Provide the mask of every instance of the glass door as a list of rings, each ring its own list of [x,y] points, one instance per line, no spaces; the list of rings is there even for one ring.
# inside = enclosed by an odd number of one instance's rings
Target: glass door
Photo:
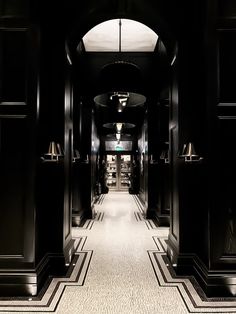
[[[128,189],[130,186],[131,167],[131,155],[120,155],[119,162],[120,160],[119,175],[119,183],[118,181],[119,186],[119,190],[128,190]]]
[[[117,155],[107,155],[107,186],[109,189],[113,189],[117,190],[118,188],[118,180],[117,169],[118,171],[117,162]]]
[[[131,155],[123,154],[108,154],[106,159],[107,179],[107,187],[111,190],[123,191],[128,189],[130,187],[131,165]]]

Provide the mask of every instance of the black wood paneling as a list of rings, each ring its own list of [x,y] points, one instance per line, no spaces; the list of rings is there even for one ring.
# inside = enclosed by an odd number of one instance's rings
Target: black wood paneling
[[[35,231],[35,184],[34,180],[35,176],[35,147],[34,142],[36,133],[35,130],[36,108],[37,91],[37,77],[35,74],[37,70],[37,50],[32,49],[37,47],[37,33],[35,29],[25,22],[20,21],[17,25],[16,19],[12,18],[4,22],[0,19],[1,24],[0,31],[0,127],[0,164],[1,172],[0,213],[1,217],[0,222],[0,267],[3,269],[8,269],[9,276],[14,277],[14,272],[18,271],[18,278],[22,278],[20,273],[26,269],[34,267]],[[1,283],[1,290],[7,282],[3,275],[0,279]]]
[[[29,6],[29,0],[1,0],[0,3],[0,16],[14,17],[19,16],[27,17],[28,16],[30,11]]]
[[[236,43],[235,45],[236,37],[236,31],[221,31],[219,34],[219,85],[218,89],[219,93],[219,103],[228,103],[232,102],[236,103],[236,93],[234,81],[234,78],[236,74],[236,62],[235,58],[236,52]]]
[[[149,164],[148,155],[148,131],[147,116],[147,112],[145,115],[144,122],[142,128],[140,137],[138,141],[138,147],[139,155],[138,159],[140,171],[139,197],[144,206],[145,210],[147,209],[148,205],[148,162]]]
[[[218,0],[218,15],[221,17],[227,18],[230,17],[235,17],[236,15],[236,4],[234,0]]]
[[[27,232],[24,220],[26,214],[25,201],[27,197],[28,191],[27,173],[28,169],[27,165],[29,148],[27,146],[27,124],[26,117],[15,116],[17,117],[0,117],[0,155],[1,181],[0,179],[1,203],[0,219],[2,226],[0,229],[0,237],[1,241],[0,250],[0,258],[6,256],[25,258],[24,245],[24,233]]]
[[[1,78],[0,82],[1,82],[0,98],[1,104],[8,102],[15,104],[27,103],[26,95],[27,91],[26,89],[27,77],[27,57],[28,53],[27,46],[27,29],[15,29],[9,28],[7,29],[0,29],[0,40],[1,44],[0,49]]]
[[[236,222],[236,198],[235,194],[236,186],[235,180],[236,172],[235,159],[236,149],[233,144],[236,140],[236,116],[220,116],[218,120],[218,128],[217,132],[218,140],[218,169],[216,169],[218,176],[218,184],[216,198],[216,208],[214,212],[212,212],[212,228],[211,235],[212,247],[211,245],[212,255],[213,267],[223,268],[228,266],[223,264],[231,264],[231,267],[235,268],[236,262],[236,228],[235,230]]]

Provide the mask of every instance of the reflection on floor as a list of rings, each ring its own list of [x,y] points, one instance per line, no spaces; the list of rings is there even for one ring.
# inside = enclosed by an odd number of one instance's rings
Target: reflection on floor
[[[158,228],[152,221],[144,219],[143,214],[134,197],[126,192],[111,192],[100,199],[96,206],[97,215],[95,220],[88,220],[82,228],[73,228],[73,236],[76,240],[76,254],[69,269],[66,277],[52,279],[38,297],[34,297],[30,299],[20,298],[11,300],[4,298],[0,298],[0,312],[9,313],[37,313],[41,312],[48,313],[54,312],[59,313],[109,314],[124,313],[130,314],[203,313],[236,313],[236,299],[228,300],[207,299],[197,285],[193,278],[175,277],[174,268],[170,264],[165,254],[168,231],[166,227]]]

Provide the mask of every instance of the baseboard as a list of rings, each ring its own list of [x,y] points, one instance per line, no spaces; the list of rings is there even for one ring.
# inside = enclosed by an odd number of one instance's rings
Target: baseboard
[[[159,227],[163,226],[168,227],[170,226],[170,216],[168,215],[161,214],[158,212],[158,208],[149,207],[147,210],[146,214],[146,218],[148,219],[152,219],[156,226]]]
[[[54,275],[60,275],[66,273],[65,261],[65,257],[63,255],[59,255],[53,254],[54,255],[47,254],[34,269],[9,270],[5,270],[0,272],[0,295],[9,297],[12,296],[16,297],[27,296],[36,296],[44,285],[49,276]]]
[[[235,297],[236,293],[236,277],[234,273],[226,270],[209,270],[200,258],[195,254],[183,254],[177,253],[173,248],[170,248],[168,243],[168,255],[173,267],[175,271],[177,276],[194,276],[200,286],[208,298],[219,297]]]
[[[169,227],[170,225],[170,216],[168,215],[158,215],[158,213],[156,213],[153,219],[154,222],[157,226],[162,227]]]

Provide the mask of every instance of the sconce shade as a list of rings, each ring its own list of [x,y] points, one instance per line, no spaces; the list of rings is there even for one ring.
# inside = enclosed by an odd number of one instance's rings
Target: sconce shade
[[[168,150],[162,150],[160,157],[160,159],[161,159],[165,160],[168,159],[169,155],[168,157]]]
[[[94,101],[97,105],[111,108],[114,106],[116,109],[119,102],[128,107],[133,107],[142,106],[144,105],[146,101],[146,97],[144,95],[136,93],[130,92],[126,92],[119,91],[115,92],[110,92],[99,95],[97,95],[94,99]]]
[[[58,155],[57,146],[55,142],[53,141],[51,142],[50,142],[48,151],[47,155],[56,156]]]
[[[63,149],[61,148],[60,144],[55,142],[56,141],[51,141],[49,145],[48,152],[44,154],[43,161],[44,159],[46,160],[57,161],[63,157],[64,155]]]
[[[57,154],[61,156],[65,155],[64,154],[64,153],[62,149],[60,144],[58,142],[57,145]]]
[[[103,124],[103,127],[107,128],[116,129],[116,125],[120,123],[122,124],[122,129],[127,129],[136,127],[135,126],[135,124],[123,122],[115,122],[113,123],[107,123]]]
[[[184,144],[183,151],[181,156],[184,157],[198,157],[198,155],[196,153],[193,143],[189,142],[188,144]]]

